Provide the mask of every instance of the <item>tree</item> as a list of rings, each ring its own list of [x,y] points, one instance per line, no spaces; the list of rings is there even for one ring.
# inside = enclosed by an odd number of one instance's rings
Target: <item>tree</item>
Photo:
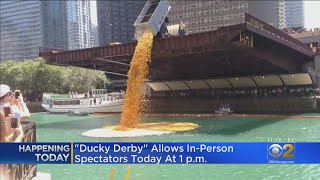
[[[9,85],[13,89],[19,89],[25,92],[25,91],[30,90],[34,92],[41,93],[67,93],[70,91],[75,91],[79,93],[83,93],[95,88],[103,88],[107,86],[110,82],[107,78],[103,72],[94,70],[85,69],[74,67],[64,67],[49,65],[42,58],[38,58],[34,60],[28,60],[21,62],[13,61],[9,61],[0,64],[0,83]]]

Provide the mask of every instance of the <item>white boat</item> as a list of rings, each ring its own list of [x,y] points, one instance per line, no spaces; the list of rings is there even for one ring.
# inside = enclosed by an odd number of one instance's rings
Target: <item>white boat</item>
[[[117,93],[119,92],[108,93],[103,89],[98,89],[96,90],[92,90],[85,94],[75,94],[71,93],[67,94],[44,94],[43,96],[42,107],[46,109],[49,113],[66,113],[74,111],[80,112],[97,113],[119,113],[123,111],[125,93],[123,92]]]
[[[215,110],[215,113],[218,114],[232,114],[233,112],[229,106],[227,105],[222,105],[219,109]]]

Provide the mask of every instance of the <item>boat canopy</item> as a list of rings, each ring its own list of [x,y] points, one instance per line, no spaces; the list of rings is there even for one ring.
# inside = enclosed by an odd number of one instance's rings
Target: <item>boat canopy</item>
[[[311,76],[307,73],[300,73],[298,74],[291,74],[269,75],[265,75],[242,77],[225,78],[211,79],[192,80],[176,81],[151,82],[146,83],[150,87],[155,91],[183,90],[208,89],[218,89],[239,88],[262,87],[283,86],[287,86],[310,85],[314,85]]]

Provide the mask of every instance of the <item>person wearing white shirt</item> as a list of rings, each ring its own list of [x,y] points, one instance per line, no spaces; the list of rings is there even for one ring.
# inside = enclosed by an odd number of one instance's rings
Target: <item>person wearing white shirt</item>
[[[20,121],[20,115],[18,112],[14,112],[10,106],[11,101],[13,97],[9,86],[2,84],[0,86],[0,112],[1,110],[0,116],[1,124],[5,124],[5,130],[1,129],[1,133],[5,132],[5,142],[21,142],[23,138],[23,130]],[[11,122],[15,119],[17,119],[17,127],[13,127]],[[9,110],[9,112],[6,112],[7,107]]]

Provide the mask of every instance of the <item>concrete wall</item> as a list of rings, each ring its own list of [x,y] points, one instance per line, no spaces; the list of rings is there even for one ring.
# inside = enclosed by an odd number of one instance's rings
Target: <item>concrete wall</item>
[[[231,98],[219,99],[197,98],[175,98],[170,97],[166,99],[150,99],[149,103],[152,113],[213,113],[222,103],[229,104],[233,108],[236,113],[295,113],[312,112],[316,112],[317,110],[313,108],[313,99],[308,98],[288,97],[251,97]]]

